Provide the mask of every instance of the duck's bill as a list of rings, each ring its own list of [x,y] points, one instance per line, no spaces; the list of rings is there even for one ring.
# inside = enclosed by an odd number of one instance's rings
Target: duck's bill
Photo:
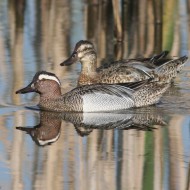
[[[16,94],[23,94],[33,92],[35,92],[35,89],[32,88],[31,85],[29,85],[26,87],[16,91]]]
[[[77,56],[74,57],[73,53],[69,58],[61,63],[60,62],[60,66],[68,66],[73,64],[78,61],[78,60]]]
[[[27,132],[29,134],[31,132],[33,131],[31,130],[35,130],[33,128],[25,127],[16,127],[17,130],[19,130]]]

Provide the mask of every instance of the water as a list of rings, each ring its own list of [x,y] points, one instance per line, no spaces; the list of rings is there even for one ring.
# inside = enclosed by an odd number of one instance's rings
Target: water
[[[136,23],[136,17],[128,24],[129,30],[125,31],[124,52],[120,45],[113,38],[113,18],[104,3],[100,10],[95,2],[89,6],[83,1],[53,1],[46,3],[39,1],[20,0],[17,7],[13,1],[2,0],[0,4],[0,94],[0,189],[84,189],[160,189],[188,189],[190,185],[190,95],[190,88],[189,77],[190,65],[189,61],[172,86],[164,95],[160,102],[155,106],[134,110],[130,110],[123,112],[99,114],[75,114],[40,112],[34,109],[28,109],[24,106],[36,106],[39,97],[34,94],[16,95],[15,91],[28,84],[36,72],[40,70],[45,70],[53,72],[61,79],[63,93],[75,87],[80,69],[80,63],[69,67],[59,67],[60,63],[69,56],[76,42],[82,39],[90,39],[95,45],[98,52],[99,61],[106,59],[115,59],[140,56],[149,56],[156,52],[159,45],[154,45],[152,9],[149,3],[147,20],[142,19]],[[189,55],[189,28],[188,13],[185,8],[187,3],[183,0],[179,0],[179,5],[170,4],[170,12],[178,10],[179,15],[174,18],[173,25],[169,27],[168,23],[172,23],[169,14],[164,14],[163,49],[171,50],[171,56]],[[101,11],[102,20],[97,19],[97,10]],[[135,14],[135,8],[129,15]],[[20,129],[28,131],[23,133]]]

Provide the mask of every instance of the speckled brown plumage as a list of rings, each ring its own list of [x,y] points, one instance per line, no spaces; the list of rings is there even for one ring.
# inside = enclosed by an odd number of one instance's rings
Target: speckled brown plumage
[[[153,82],[146,85],[142,88],[134,92],[134,97],[135,105],[136,107],[140,107],[150,105],[157,103],[163,94],[170,86],[170,83],[165,83]]]
[[[172,59],[162,59],[168,54],[167,50],[158,55],[150,58],[142,58],[132,59],[117,61],[113,63],[97,68],[97,57],[95,49],[91,42],[84,40],[82,40],[77,43],[71,56],[60,65],[70,65],[78,61],[81,62],[82,68],[78,81],[78,85],[85,85],[101,83],[105,83],[110,84],[119,83],[134,82],[143,80],[147,79],[151,77],[158,81],[159,80],[163,82],[170,82],[172,78],[176,77],[177,73],[182,69],[180,65],[184,65],[185,60],[181,61],[181,59],[176,59],[172,61]]]

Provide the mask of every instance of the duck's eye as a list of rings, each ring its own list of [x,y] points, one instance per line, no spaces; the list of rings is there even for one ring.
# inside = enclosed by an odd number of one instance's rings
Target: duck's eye
[[[34,83],[32,83],[31,86],[33,89],[35,87]]]
[[[77,56],[77,52],[74,52],[72,56],[74,58]]]

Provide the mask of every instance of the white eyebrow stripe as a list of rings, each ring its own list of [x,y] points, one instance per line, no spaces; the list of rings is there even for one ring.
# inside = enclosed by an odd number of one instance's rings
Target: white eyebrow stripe
[[[82,51],[87,48],[94,48],[92,44],[81,44],[83,45],[79,46],[78,51]]]
[[[48,75],[43,74],[39,75],[39,79],[38,77],[39,80],[46,79],[52,80],[56,81],[59,85],[61,85],[60,82],[56,77]]]

